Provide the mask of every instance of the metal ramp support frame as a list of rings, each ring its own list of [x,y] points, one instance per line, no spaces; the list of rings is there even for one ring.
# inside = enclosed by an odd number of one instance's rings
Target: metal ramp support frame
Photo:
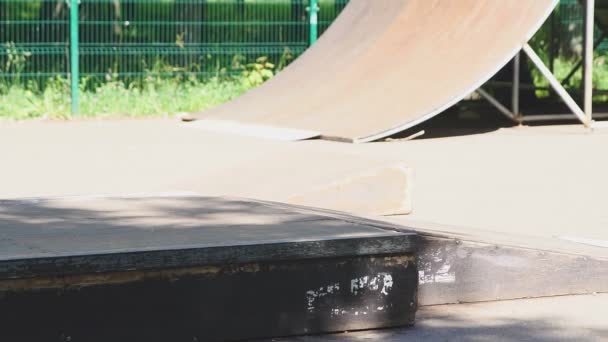
[[[572,112],[575,118],[579,120],[586,128],[592,128],[596,126],[594,122],[592,96],[593,98],[593,86],[592,82],[593,72],[593,58],[594,50],[597,44],[594,40],[595,16],[595,0],[585,0],[584,41],[583,71],[584,87],[584,101],[583,108],[581,108],[551,71],[528,43],[524,44],[522,50],[549,82],[551,86]],[[539,121],[537,117],[523,115],[520,110],[520,63],[521,53],[518,53],[514,59],[512,90],[512,101],[510,110],[503,104],[482,88],[477,89],[477,93],[485,99],[491,104],[502,114],[511,120],[519,124],[524,122]],[[569,118],[564,115],[558,114],[554,115],[542,115],[542,120],[551,120]]]

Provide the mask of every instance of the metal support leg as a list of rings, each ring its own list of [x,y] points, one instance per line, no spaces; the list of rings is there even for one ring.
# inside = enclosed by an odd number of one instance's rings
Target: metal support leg
[[[520,53],[517,53],[513,61],[513,73],[512,96],[512,111],[515,120],[519,123],[521,123],[520,100],[520,73],[521,63]]]
[[[556,92],[562,99],[565,103],[581,122],[587,127],[589,127],[590,123],[587,119],[584,111],[580,108],[576,102],[570,95],[557,79],[551,72],[529,44],[524,44],[523,50],[543,75],[549,82]]]
[[[594,35],[594,30],[595,26],[594,22],[595,0],[586,0],[585,23],[584,48],[584,67],[583,71],[584,79],[584,110],[586,118],[586,122],[588,125],[592,125],[593,115],[592,113],[593,109],[592,103],[593,91],[593,79]]]
[[[549,68],[553,74],[555,70],[555,36],[556,26],[557,28],[556,21],[556,15],[555,11],[551,14],[550,19],[550,24],[551,30],[550,28],[549,45],[549,59],[550,57]]]
[[[607,27],[594,17],[594,25],[600,30],[600,34],[597,40],[595,40],[593,47],[594,50],[598,48],[608,36],[608,27]],[[563,85],[567,84],[574,75],[583,65],[583,60],[581,60],[575,64],[575,65],[568,74],[562,81]],[[580,0],[582,6],[586,7],[586,0]],[[595,11],[595,6],[592,7]],[[587,13],[584,17],[586,18]]]
[[[516,118],[514,113],[513,113],[505,106],[499,101],[483,89],[479,88],[477,91],[477,93],[498,109],[500,113],[504,115],[511,120],[517,122]]]
[[[71,0],[70,5],[70,72],[71,94],[71,114],[76,117],[79,113],[79,83],[80,79],[79,74],[79,23],[79,0]]]

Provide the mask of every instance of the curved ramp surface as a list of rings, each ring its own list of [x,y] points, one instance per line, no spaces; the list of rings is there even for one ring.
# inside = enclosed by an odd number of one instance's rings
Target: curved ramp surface
[[[294,140],[321,136],[325,138],[357,142],[368,142],[386,137],[425,121],[456,103],[475,90],[502,68],[537,31],[556,5],[557,0],[352,0],[340,16],[318,42],[289,67],[272,80],[229,103],[195,116],[203,121],[198,125],[251,135],[264,135],[280,136],[281,128],[287,129],[286,139]]]

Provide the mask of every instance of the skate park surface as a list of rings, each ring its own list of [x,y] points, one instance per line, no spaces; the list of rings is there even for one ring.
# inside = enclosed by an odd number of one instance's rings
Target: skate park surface
[[[604,205],[608,199],[608,160],[602,157],[602,146],[608,143],[608,130],[597,130],[592,133],[578,126],[558,126],[502,128],[489,133],[439,138],[354,145],[318,140],[295,142],[281,142],[202,131],[171,120],[119,120],[113,121],[36,122],[0,123],[0,147],[3,158],[0,198],[102,194],[122,194],[174,192],[246,197],[281,202],[310,184],[390,165],[406,165],[413,170],[413,212],[409,215],[384,217],[384,219],[419,228],[495,239],[533,245],[537,242],[574,253],[583,252],[608,257],[607,240],[608,212]]]
[[[443,292],[421,286],[421,299],[422,307],[420,323],[414,330],[393,330],[341,336],[347,340],[383,338],[401,340],[412,334],[447,334],[462,332],[463,340],[476,334],[488,334],[489,338],[509,335],[502,340],[511,341],[513,331],[525,326],[541,340],[576,340],[570,336],[589,336],[588,340],[600,340],[608,327],[607,319],[595,318],[586,326],[567,321],[572,317],[582,317],[585,310],[593,317],[606,317],[595,313],[606,299],[604,295],[585,297],[550,297],[555,306],[571,306],[578,309],[566,310],[555,321],[549,310],[538,314],[548,320],[530,318],[536,307],[535,302],[499,302],[460,307],[431,305],[439,303],[486,301],[488,296],[504,299],[561,294],[592,293],[605,287],[608,253],[608,214],[604,204],[608,196],[608,161],[601,157],[601,147],[608,143],[608,130],[587,131],[579,126],[557,126],[501,128],[479,134],[384,142],[359,145],[320,140],[281,142],[206,131],[169,119],[53,122],[6,122],[0,124],[0,152],[3,157],[0,199],[85,195],[177,195],[232,196],[282,202],[288,201],[293,194],[305,192],[308,186],[396,165],[406,166],[414,171],[405,182],[397,181],[395,187],[407,186],[413,210],[409,215],[380,216],[354,212],[354,214],[413,229],[420,233],[449,240],[472,251],[480,245],[490,251],[482,256],[500,255],[500,262],[490,264],[501,271],[531,263],[493,292],[476,288]],[[546,282],[558,282],[571,273],[574,282],[543,290],[505,291],[512,283],[546,286]],[[480,330],[467,330],[485,312],[494,312],[494,307],[501,307]],[[522,318],[503,323],[509,305],[517,306]],[[589,259],[594,266],[585,271],[578,270]],[[438,329],[435,322],[444,322],[449,328]],[[557,329],[549,332],[544,324],[550,324]],[[474,291],[487,292],[478,298]],[[542,261],[534,265],[534,257]],[[469,327],[458,329],[458,324]]]
[[[327,336],[316,336],[276,339],[272,341],[314,342],[319,341],[384,341],[388,342],[405,341],[491,341],[510,342],[523,341],[538,342],[561,341],[605,341],[608,331],[606,322],[608,295],[600,294],[597,295],[573,296],[506,301],[424,307],[419,310],[415,329],[393,329],[373,331],[352,332]]]
[[[44,271],[38,259],[47,254],[77,262],[52,264],[39,282],[48,282],[47,276],[61,275],[48,283],[61,289],[66,265],[74,267],[73,272],[121,272],[201,265],[180,263],[175,248],[190,248],[197,241],[209,248],[227,248],[221,263],[243,265],[231,253],[250,258],[247,249],[258,240],[265,258],[253,261],[276,262],[273,234],[305,247],[304,256],[319,263],[307,270],[319,277],[323,257],[385,256],[383,267],[405,266],[395,274],[407,280],[395,303],[408,313],[397,321],[383,320],[385,305],[371,306],[375,313],[346,307],[331,307],[347,325],[327,326],[319,332],[411,325],[417,305],[421,306],[417,328],[335,335],[335,340],[601,340],[608,331],[604,305],[608,288],[608,215],[604,207],[608,196],[607,163],[600,150],[608,141],[608,130],[590,131],[577,126],[499,127],[457,135],[433,126],[408,133],[399,138],[362,145],[305,139],[319,137],[352,142],[372,142],[419,125],[474,91],[514,56],[555,6],[556,0],[484,2],[464,0],[454,6],[433,1],[353,1],[323,39],[281,75],[235,101],[202,114],[200,122],[187,124],[170,119],[0,123],[0,152],[2,156],[0,199],[7,199],[0,211],[6,229],[0,232],[0,244],[7,246],[3,269],[11,285],[22,265],[30,265],[15,283],[26,284],[30,275]],[[108,263],[114,268],[96,269],[116,250],[132,264]],[[339,239],[341,254],[316,240]],[[458,61],[468,60],[458,74],[445,60]],[[140,252],[154,254],[151,266],[137,259]],[[242,313],[240,300],[233,300],[228,313]],[[391,239],[390,249],[380,249],[375,239]],[[254,137],[262,135],[300,141],[275,141]],[[276,335],[311,333],[295,329]],[[470,54],[478,46],[485,46],[485,53]],[[357,237],[360,245],[340,245]],[[283,214],[283,202],[296,205]],[[360,275],[353,280],[367,284],[367,276]],[[347,58],[335,58],[334,54],[347,50]],[[313,207],[315,215],[299,215]],[[320,292],[314,292],[307,313]],[[210,265],[218,254],[209,251]],[[163,210],[157,203],[174,203]],[[326,80],[310,76],[311,69]],[[191,318],[197,327],[209,326]],[[225,228],[237,230],[227,237]],[[244,136],[222,132],[236,130]],[[214,294],[198,286],[210,298]],[[271,336],[264,333],[245,336]]]

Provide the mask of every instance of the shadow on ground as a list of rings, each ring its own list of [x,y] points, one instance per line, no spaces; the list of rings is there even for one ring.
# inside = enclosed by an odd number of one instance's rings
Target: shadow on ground
[[[289,241],[294,242],[315,239],[363,237],[379,233],[365,226],[354,224],[347,220],[333,219],[307,209],[273,203],[233,198],[219,198],[191,196],[165,197],[108,197],[76,197],[17,200],[0,200],[0,258],[9,259],[120,252],[157,250],[206,246],[221,246]]]
[[[482,134],[496,131],[502,128],[513,127],[518,125],[503,115],[495,108],[483,101],[464,101],[425,122],[395,135],[390,139],[403,139],[416,136],[415,140],[426,139],[431,139]],[[542,100],[537,100],[522,107],[522,113],[531,117],[538,115],[555,114],[570,114],[571,110],[562,103],[554,99]],[[564,115],[564,119],[525,122],[525,126],[545,126],[570,124],[575,125],[581,125],[573,116]],[[608,113],[608,105],[596,104],[593,109],[595,113]],[[425,131],[423,135],[417,136],[421,131]]]
[[[391,139],[403,139],[424,131],[424,135],[419,136],[415,139],[429,139],[480,134],[492,132],[505,127],[512,127],[514,123],[490,107],[481,105],[476,102],[464,102],[455,106],[427,121],[421,124],[392,136]]]
[[[602,341],[608,334],[608,329],[588,329],[566,326],[558,321],[547,317],[530,320],[513,318],[509,319],[494,319],[490,318],[477,320],[473,317],[463,319],[449,315],[426,315],[423,308],[415,327],[353,332],[331,335],[295,337],[276,339],[272,341],[282,342],[345,341],[375,341],[392,342],[415,341],[445,341],[456,342],[463,341],[492,341],[515,342],[527,341],[534,342],[577,341]]]

